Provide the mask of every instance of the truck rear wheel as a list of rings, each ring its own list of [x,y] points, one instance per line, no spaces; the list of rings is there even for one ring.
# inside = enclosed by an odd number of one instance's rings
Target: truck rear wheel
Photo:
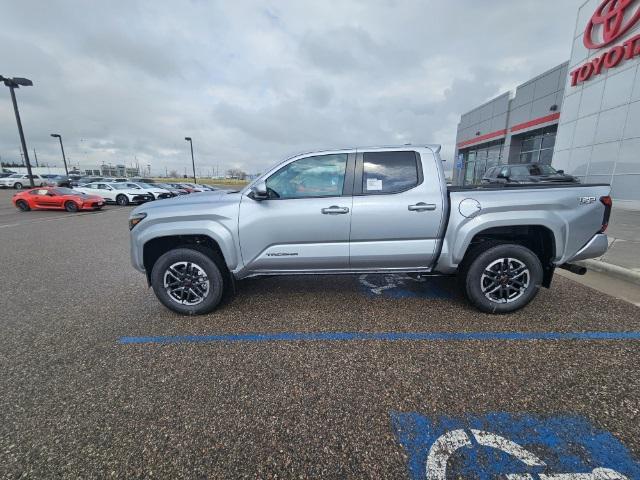
[[[184,315],[197,315],[209,313],[217,307],[221,301],[224,289],[224,282],[221,269],[211,257],[202,251],[189,248],[176,248],[165,253],[154,264],[151,275],[151,282],[154,292],[163,305],[177,313]]]
[[[460,272],[464,291],[470,302],[477,308],[485,313],[501,314],[513,312],[524,307],[536,296],[543,279],[543,269],[539,258],[529,249],[521,245],[492,242],[484,242],[470,251]]]

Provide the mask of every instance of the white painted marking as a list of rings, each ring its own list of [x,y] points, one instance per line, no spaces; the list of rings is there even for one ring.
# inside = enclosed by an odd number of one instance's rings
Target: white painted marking
[[[464,430],[460,429],[448,432],[438,438],[431,447],[426,461],[426,480],[447,480],[447,464],[453,454],[461,448],[468,448],[472,446],[471,440]],[[516,458],[529,467],[546,467],[545,463],[535,455],[514,442],[494,433],[472,429],[471,433],[478,444],[502,451]],[[575,473],[505,474],[506,480],[629,480],[626,476],[614,470],[606,468],[597,468],[590,473]]]
[[[546,464],[537,457],[514,442],[503,437],[489,432],[481,431],[472,429],[471,431],[478,444],[500,450],[514,457],[529,466],[545,466]]]
[[[461,448],[472,446],[471,442],[467,434],[462,430],[455,430],[446,433],[437,439],[432,446],[428,455],[426,467],[426,478],[429,480],[446,480],[446,473],[447,463],[452,454]]]
[[[82,216],[91,215],[102,215],[110,212],[107,211],[85,211],[73,214],[69,214],[46,218],[40,218],[32,220],[28,220],[23,222],[17,223],[0,225],[0,228],[6,228],[27,225],[38,223],[55,221],[60,220],[75,218]]]
[[[539,474],[540,480],[629,480],[626,476],[614,470],[603,468],[597,468],[591,473],[576,473],[554,474]]]
[[[359,278],[360,283],[371,291],[374,295],[381,295],[384,291],[400,287],[405,286],[407,281],[412,281],[418,283],[424,283],[425,279],[417,279],[405,274],[388,274],[384,275],[384,281],[387,282],[383,285],[377,285],[368,281],[367,278],[369,274],[362,274]],[[373,274],[378,276],[381,274]]]

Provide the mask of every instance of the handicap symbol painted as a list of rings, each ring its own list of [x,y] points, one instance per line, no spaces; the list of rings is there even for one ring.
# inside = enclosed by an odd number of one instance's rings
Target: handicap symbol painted
[[[415,277],[404,274],[364,274],[359,276],[359,282],[363,290],[369,295],[373,297],[408,298],[412,297],[434,299],[449,299],[453,297],[454,288],[451,284],[451,280],[447,279],[432,277]]]
[[[408,457],[408,469],[412,479],[443,480],[454,478],[524,480],[621,480],[640,479],[640,463],[634,460],[624,445],[610,433],[593,427],[585,418],[574,416],[543,417],[494,413],[481,416],[460,418],[444,417],[433,420],[416,413],[391,412],[391,420],[395,435]]]

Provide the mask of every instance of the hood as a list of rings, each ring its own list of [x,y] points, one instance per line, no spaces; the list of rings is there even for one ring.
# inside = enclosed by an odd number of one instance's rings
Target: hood
[[[239,202],[241,195],[239,192],[232,192],[224,190],[218,190],[220,191],[195,193],[187,195],[182,195],[156,202],[145,203],[137,207],[132,211],[132,215],[138,213],[151,213],[155,210],[161,209],[183,211],[193,208],[194,210],[205,207],[215,207],[216,204],[225,205]]]
[[[88,201],[103,200],[103,197],[93,194],[88,194],[84,195],[79,195],[82,200],[84,201]],[[74,196],[70,194],[66,196]]]

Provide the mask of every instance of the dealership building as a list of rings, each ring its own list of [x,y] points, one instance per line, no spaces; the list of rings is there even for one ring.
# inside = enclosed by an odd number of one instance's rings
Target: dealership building
[[[579,7],[570,60],[518,86],[514,92],[508,92],[462,115],[457,131],[454,176],[454,185],[471,185],[479,183],[487,169],[500,164],[536,163],[549,164],[588,183],[610,183],[615,199],[640,201],[640,71],[640,0],[589,0]]]

